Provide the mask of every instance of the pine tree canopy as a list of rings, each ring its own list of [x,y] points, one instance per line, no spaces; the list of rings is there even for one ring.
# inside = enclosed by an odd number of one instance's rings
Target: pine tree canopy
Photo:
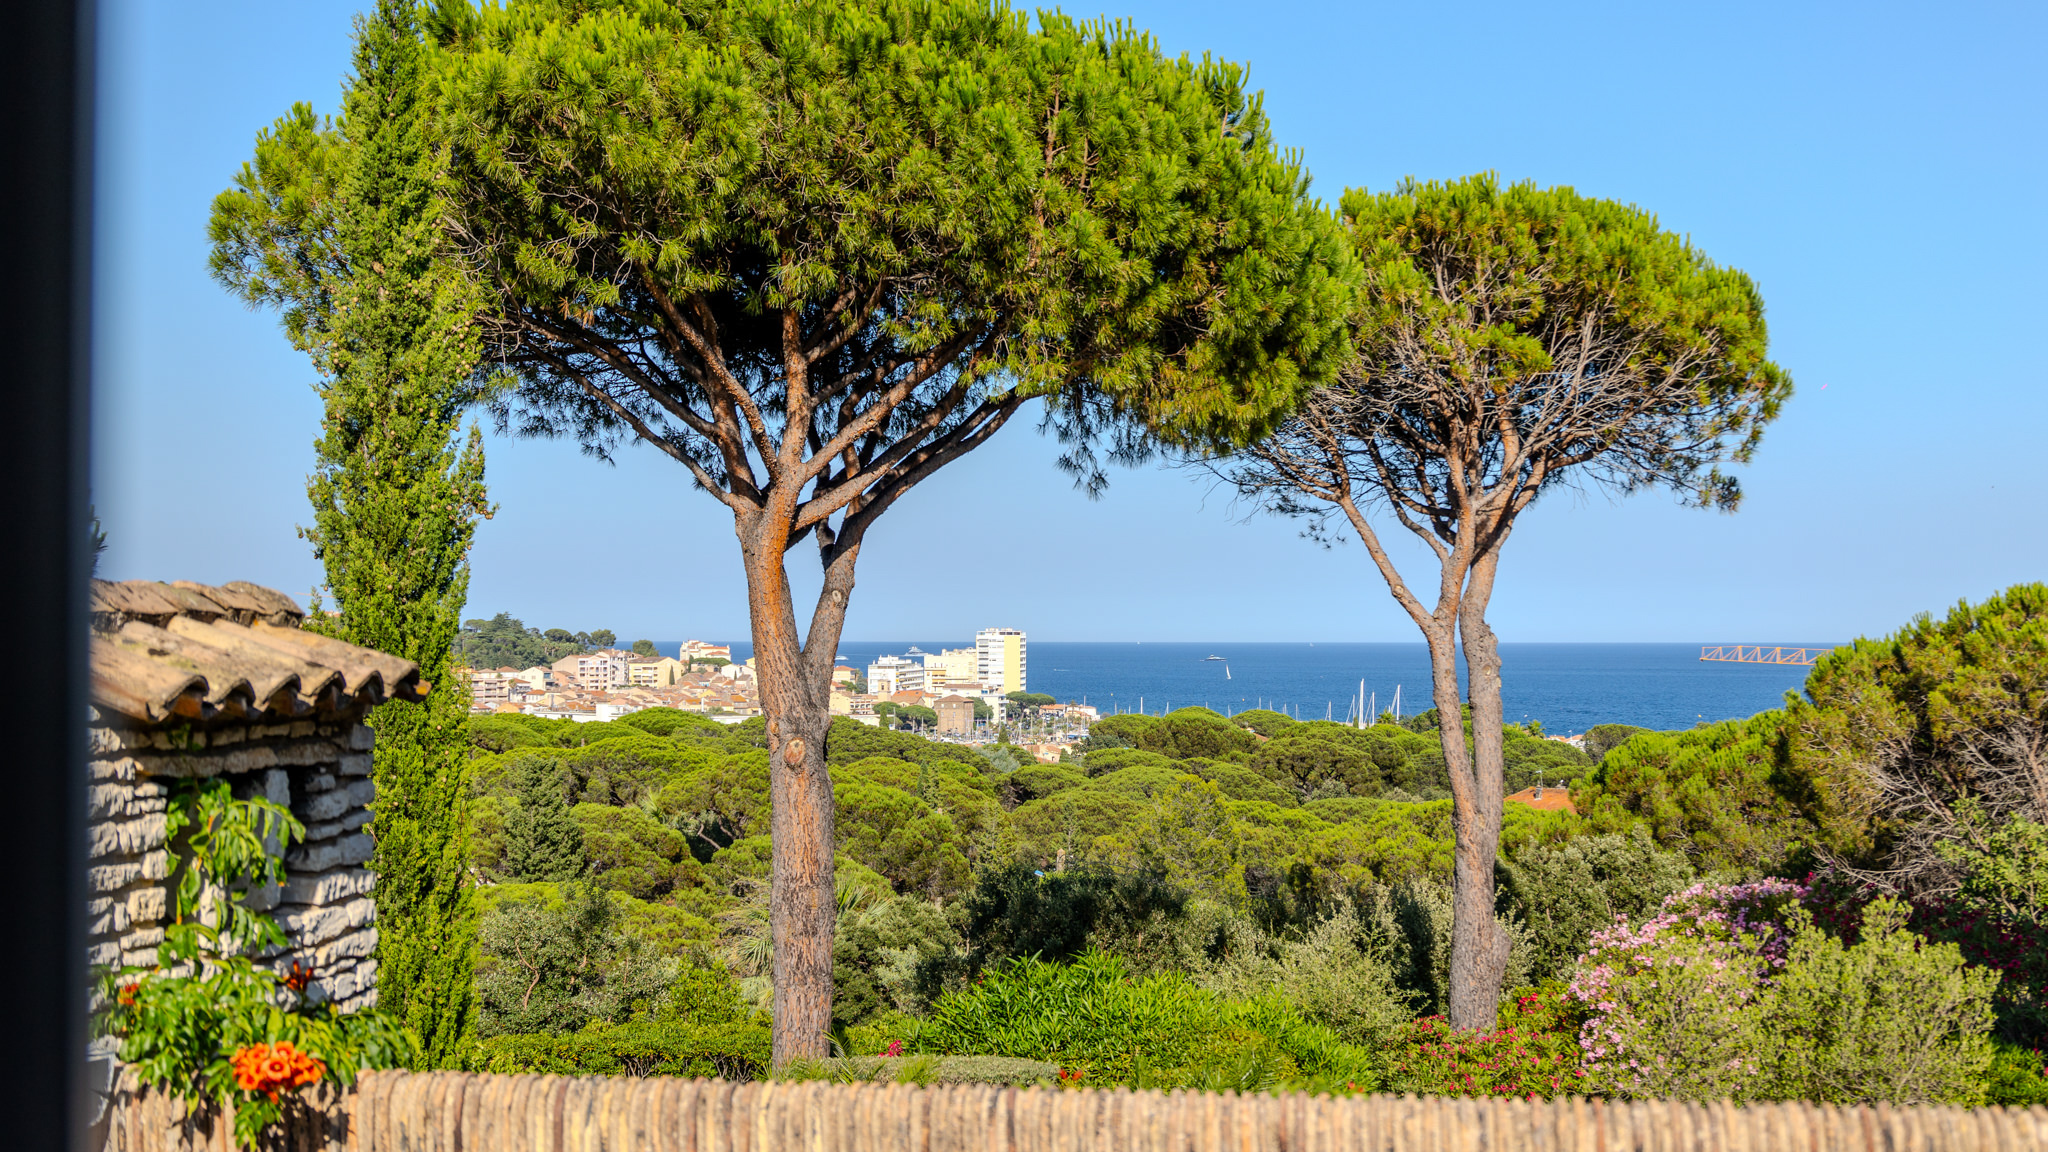
[[[1485,174],[1443,183],[1406,183],[1389,193],[1346,192],[1341,207],[1366,270],[1352,336],[1359,359],[1345,386],[1358,397],[1332,397],[1357,442],[1374,441],[1378,460],[1357,470],[1362,482],[1404,494],[1392,502],[1450,538],[1460,515],[1451,489],[1486,487],[1519,507],[1547,485],[1588,478],[1625,492],[1660,484],[1703,506],[1732,509],[1741,497],[1737,481],[1716,467],[1722,461],[1746,462],[1791,389],[1790,377],[1769,360],[1761,294],[1746,273],[1717,265],[1641,208],[1526,183],[1507,187]],[[1467,442],[1486,446],[1464,459],[1442,446]]]
[[[521,433],[577,435],[597,455],[633,434],[659,445],[737,512],[815,483],[788,525],[793,540],[843,514],[852,536],[918,479],[985,439],[1030,397],[1046,397],[1074,447],[1068,464],[1099,483],[1091,437],[1141,424],[1177,442],[1235,441],[1258,433],[1283,415],[1302,383],[1335,371],[1352,264],[1333,219],[1309,199],[1299,165],[1275,154],[1264,112],[1233,64],[1166,59],[1138,32],[1043,14],[1038,22],[981,0],[618,2],[513,0],[450,30],[441,121],[452,150],[451,210],[465,258],[490,295],[492,355],[516,368],[521,386],[498,397],[502,419]]]

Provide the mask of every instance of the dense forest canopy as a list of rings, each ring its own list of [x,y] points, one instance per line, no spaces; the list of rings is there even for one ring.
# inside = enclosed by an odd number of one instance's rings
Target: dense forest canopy
[[[1193,709],[1105,718],[1057,764],[1040,764],[1006,744],[972,747],[837,719],[827,741],[837,834],[834,1021],[862,1052],[921,1035],[927,1044],[1002,1045],[963,1005],[1002,996],[1097,995],[1143,986],[1233,1036],[1262,995],[1293,1005],[1251,1043],[1291,1076],[1352,1058],[1351,1081],[1455,1091],[1385,1063],[1437,1040],[1425,1017],[1445,1007],[1450,922],[1451,808],[1434,714],[1358,728],[1255,710],[1233,717]],[[2024,748],[2041,720],[2032,649],[2043,637],[2042,591],[2028,588],[1832,655],[1785,710],[1675,733],[1602,725],[1588,751],[1509,725],[1506,786],[1564,785],[1579,813],[1509,804],[1496,878],[1498,922],[1513,940],[1504,1021],[1549,1034],[1578,1061],[1577,1024],[1556,998],[1618,919],[1641,925],[1692,891],[1808,891],[1808,915],[1838,934],[1810,944],[1811,964],[1879,964],[1827,948],[1862,948],[1911,979],[1963,979],[1912,968],[1967,960],[2008,974],[1976,1001],[1996,1013],[2003,1073],[2025,1088],[2024,1047],[2048,1039],[2041,893],[2048,890],[2048,842],[2037,811],[2010,810],[1996,826],[1975,822],[2022,766],[1972,767],[1971,749]],[[549,1037],[661,1018],[745,1029],[767,1006],[768,749],[762,720],[730,725],[667,708],[581,725],[508,714],[474,720],[473,872],[486,881],[479,1027],[486,1052],[526,1051]],[[1944,782],[1948,816],[1892,805],[1873,821],[1869,789],[1911,770]],[[1916,851],[1946,867],[1912,873],[1921,887],[1896,928],[1866,880],[1892,875]],[[1098,1035],[1045,1033],[1043,1041],[1107,1082],[1132,1074]],[[1845,716],[1888,716],[1888,728],[1858,719],[1855,732],[1920,733],[1861,744],[1865,758],[1888,757],[1889,778],[1835,752]],[[1819,1090],[1783,1071],[1748,1090],[1795,1094]],[[1971,1055],[1937,1091],[1979,1091]],[[1955,948],[1898,954],[1903,930]],[[1924,693],[1926,668],[1944,668],[1946,695]],[[1876,917],[1869,941],[1857,944],[1857,917]]]

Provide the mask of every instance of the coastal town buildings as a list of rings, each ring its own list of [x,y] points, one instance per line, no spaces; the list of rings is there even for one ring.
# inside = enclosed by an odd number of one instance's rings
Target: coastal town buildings
[[[612,649],[573,654],[544,667],[457,670],[468,679],[472,710],[478,713],[515,713],[581,722],[608,722],[647,708],[675,708],[734,723],[763,713],[753,661],[731,662],[731,647],[693,640],[680,643],[676,658]],[[1007,694],[1025,690],[1027,669],[1025,633],[1019,629],[991,628],[977,633],[974,646],[927,652],[917,648],[878,658],[864,670],[840,663],[832,671],[829,713],[869,725],[900,722],[884,718],[902,707],[930,708],[939,717],[933,735],[972,742],[993,738],[1017,713]],[[1058,732],[1030,750],[1038,760],[1057,761],[1063,742],[1084,735],[1098,710],[1083,705],[1054,703],[1033,712],[1030,732]]]
[[[976,679],[984,683],[997,684],[1002,695],[1026,690],[1026,635],[1022,630],[1007,628],[987,628],[977,633],[975,640],[977,663]]]
[[[628,666],[634,656],[632,652],[616,649],[604,649],[594,652],[566,656],[554,663],[552,667],[556,683],[564,682],[589,690],[603,690],[629,684]]]
[[[950,694],[938,699],[933,706],[938,718],[937,725],[940,735],[971,736],[975,730],[974,699],[957,694]]]
[[[868,666],[866,675],[868,691],[877,695],[888,696],[906,690],[922,690],[924,686],[924,666],[921,660],[915,660],[907,656],[892,656],[884,655]]]
[[[979,680],[978,655],[974,647],[943,649],[938,653],[922,653],[924,685],[928,691],[940,691],[955,685],[965,685]]]
[[[631,685],[647,687],[672,687],[689,674],[689,665],[675,658],[657,656],[653,657],[631,657],[627,663],[627,680]]]

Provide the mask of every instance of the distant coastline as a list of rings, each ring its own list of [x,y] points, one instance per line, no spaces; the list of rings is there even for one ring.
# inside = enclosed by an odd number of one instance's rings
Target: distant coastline
[[[1028,688],[1066,700],[1082,700],[1102,710],[1158,713],[1167,707],[1204,706],[1231,713],[1262,704],[1299,712],[1303,719],[1342,718],[1361,677],[1379,709],[1388,708],[1398,685],[1406,715],[1430,707],[1426,649],[1421,643],[1032,642],[1029,646]],[[1695,723],[1740,718],[1780,706],[1785,693],[1802,685],[1806,668],[1699,662],[1699,644],[1503,643],[1504,707],[1510,722],[1539,721],[1550,734],[1578,733],[1597,723],[1626,723],[1660,729],[1691,728]],[[930,651],[962,642],[961,636],[911,640],[843,642],[839,651],[856,667],[915,646]],[[731,640],[735,660],[751,654],[748,642]],[[656,640],[662,650],[673,650],[679,640]]]

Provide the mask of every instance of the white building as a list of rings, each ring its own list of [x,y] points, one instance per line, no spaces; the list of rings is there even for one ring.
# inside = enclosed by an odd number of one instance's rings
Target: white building
[[[924,666],[921,661],[904,656],[888,656],[884,655],[867,667],[867,686],[870,694],[885,696],[905,691],[922,691],[924,686]]]
[[[1005,628],[988,628],[977,633],[975,643],[977,662],[976,677],[980,682],[998,684],[1003,694],[1027,690],[1026,634],[1021,630]]]

